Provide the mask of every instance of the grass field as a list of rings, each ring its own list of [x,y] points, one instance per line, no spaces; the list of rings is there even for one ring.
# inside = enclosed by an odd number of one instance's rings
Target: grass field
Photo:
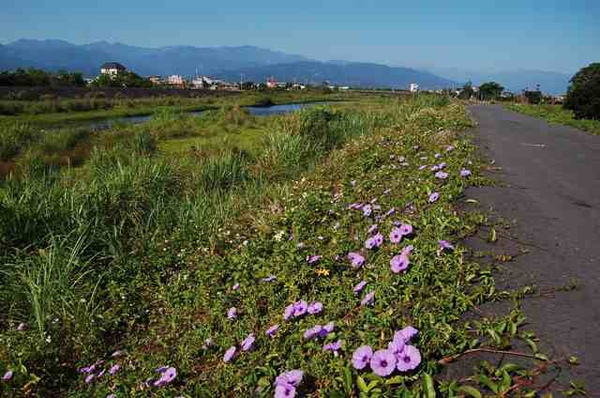
[[[563,109],[561,105],[540,105],[518,104],[511,104],[507,106],[507,108],[514,111],[541,118],[552,124],[558,124],[570,126],[593,134],[600,135],[600,120],[576,119],[572,111]]]
[[[490,265],[478,264],[461,241],[486,220],[483,214],[458,212],[455,206],[466,186],[482,184],[475,149],[463,132],[472,125],[463,106],[437,95],[400,99],[366,96],[349,104],[305,110],[290,115],[258,119],[236,106],[225,107],[202,118],[189,119],[164,112],[147,124],[109,134],[101,144],[93,146],[77,168],[52,166],[32,151],[21,169],[0,184],[0,372],[10,375],[0,386],[6,396],[132,397],[287,396],[337,397],[354,396],[535,396],[538,377],[555,364],[538,352],[533,333],[523,330],[524,319],[517,307],[504,316],[484,315],[477,308],[484,302],[519,298],[515,294],[496,291]],[[513,350],[518,339],[521,353],[533,362],[486,362],[456,380],[442,376],[447,365],[471,350],[492,350],[501,354]]]

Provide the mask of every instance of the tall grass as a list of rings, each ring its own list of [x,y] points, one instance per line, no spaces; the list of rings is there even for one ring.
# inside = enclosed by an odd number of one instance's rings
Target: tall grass
[[[402,123],[408,117],[400,104],[387,107],[387,111],[347,111],[318,108],[275,119],[256,157],[235,150],[209,154],[190,154],[175,158],[162,156],[156,152],[156,137],[149,131],[141,129],[134,134],[121,136],[111,145],[99,146],[91,151],[89,159],[80,170],[47,170],[30,173],[23,178],[10,177],[0,184],[0,261],[3,265],[0,280],[4,327],[17,321],[28,321],[39,333],[39,340],[48,338],[58,347],[76,341],[88,350],[102,352],[109,349],[128,333],[128,324],[144,328],[145,314],[152,292],[182,265],[179,258],[162,248],[166,242],[174,242],[182,248],[210,247],[218,251],[219,244],[213,237],[216,231],[235,220],[239,223],[252,217],[253,210],[270,196],[275,197],[286,190],[286,183],[323,161],[327,154],[350,140],[391,123]],[[54,370],[36,359],[50,352],[48,346],[42,344],[25,358],[42,374],[51,375]],[[77,138],[65,133],[46,140],[44,146],[49,151],[73,145]],[[230,123],[248,123],[247,116],[232,107]],[[155,120],[156,125],[172,123],[178,116],[164,113]],[[58,350],[52,353],[65,361],[73,354]],[[15,353],[30,352],[20,345]],[[89,345],[90,339],[97,339],[95,344]]]

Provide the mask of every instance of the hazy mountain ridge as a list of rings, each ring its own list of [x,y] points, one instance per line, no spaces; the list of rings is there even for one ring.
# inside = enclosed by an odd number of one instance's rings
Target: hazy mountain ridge
[[[61,40],[21,40],[0,46],[0,70],[22,67],[33,67],[51,70],[65,69],[72,71],[80,71],[86,76],[97,76],[101,64],[108,61],[117,61],[141,75],[160,75],[179,74],[190,76],[196,73],[211,75],[228,80],[238,81],[241,74],[245,75],[245,79],[263,83],[267,77],[272,76],[281,81],[291,81],[317,83],[328,81],[334,84],[367,87],[384,87],[407,88],[408,84],[415,82],[423,88],[438,88],[456,85],[452,80],[442,78],[431,73],[410,68],[338,60],[325,62],[315,61],[302,56],[250,46],[228,47],[212,47],[172,46],[157,48],[136,47],[120,43],[109,43],[104,41],[81,45],[77,45]]]

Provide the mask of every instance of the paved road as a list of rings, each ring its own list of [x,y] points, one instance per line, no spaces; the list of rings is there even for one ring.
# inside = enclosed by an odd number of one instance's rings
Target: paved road
[[[477,105],[468,109],[477,121],[476,138],[484,153],[503,169],[496,177],[505,183],[495,187],[470,189],[467,193],[489,206],[506,219],[516,220],[515,228],[511,228],[512,235],[535,246],[526,246],[532,251],[508,264],[508,271],[501,277],[508,286],[514,287],[532,283],[546,291],[569,284],[574,278],[579,286],[573,291],[560,291],[541,297],[525,299],[523,310],[532,328],[556,355],[577,355],[582,363],[570,376],[584,380],[590,396],[600,397],[600,137],[568,127],[550,125],[541,120],[505,110],[501,106]]]

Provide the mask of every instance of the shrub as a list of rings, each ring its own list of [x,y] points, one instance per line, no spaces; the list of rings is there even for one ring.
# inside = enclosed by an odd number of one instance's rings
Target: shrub
[[[564,104],[564,108],[572,110],[577,118],[600,119],[600,63],[593,63],[583,68],[574,75],[570,81],[571,83]]]

